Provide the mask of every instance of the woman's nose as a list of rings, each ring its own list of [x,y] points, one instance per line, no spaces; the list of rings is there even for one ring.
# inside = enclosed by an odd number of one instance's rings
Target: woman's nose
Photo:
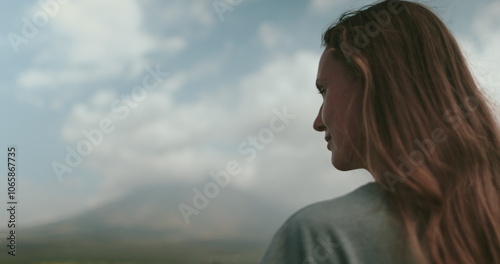
[[[321,116],[322,114],[322,106],[321,106],[317,116],[315,120],[314,119],[313,127],[316,131],[320,132],[325,131],[326,128],[324,124]]]

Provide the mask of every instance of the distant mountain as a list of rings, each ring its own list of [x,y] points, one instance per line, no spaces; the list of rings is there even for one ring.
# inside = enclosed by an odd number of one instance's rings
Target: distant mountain
[[[191,206],[194,195],[193,188],[201,185],[164,185],[160,184],[137,189],[117,200],[80,214],[71,218],[48,224],[27,228],[19,228],[16,257],[9,256],[3,246],[5,252],[0,252],[0,263],[39,264],[66,263],[123,263],[132,264],[171,263],[175,264],[200,263],[212,264],[217,263],[256,263],[263,253],[272,236],[291,213],[268,201],[264,201],[257,196],[235,189],[230,186],[220,190],[219,196],[209,199],[209,204],[197,214],[190,217],[190,223],[186,224],[179,210],[180,202]]]
[[[190,217],[190,223],[186,224],[179,209],[179,204],[182,203],[195,209],[192,200],[195,195],[193,191],[193,185],[156,185],[137,189],[120,199],[97,208],[68,219],[23,230],[23,236],[32,240],[66,240],[70,239],[107,241],[128,240],[138,241],[151,240],[173,243],[204,243],[212,241],[242,241],[266,242],[291,213],[277,206],[254,195],[228,187],[221,189],[218,196],[209,200],[208,206]]]

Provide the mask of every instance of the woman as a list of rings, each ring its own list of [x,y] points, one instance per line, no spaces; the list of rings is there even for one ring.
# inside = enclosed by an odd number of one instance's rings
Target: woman
[[[369,171],[375,180],[342,197],[308,206],[291,216],[275,235],[260,263],[433,263],[438,264],[461,263],[500,263],[500,152],[499,127],[485,97],[481,93],[468,68],[457,42],[437,16],[420,4],[404,1],[383,1],[358,11],[345,14],[322,35],[325,50],[320,59],[316,86],[324,99],[313,128],[324,133],[328,148],[332,153],[332,164],[338,169],[344,171],[363,168]]]

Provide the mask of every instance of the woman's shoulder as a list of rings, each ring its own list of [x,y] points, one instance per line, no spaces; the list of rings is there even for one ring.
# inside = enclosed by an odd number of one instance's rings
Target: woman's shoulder
[[[400,218],[391,204],[388,200],[389,195],[388,191],[375,182],[370,182],[342,196],[332,199],[315,203],[304,207],[296,212],[287,219],[282,228],[294,232],[305,232],[314,234],[327,233],[350,237],[363,237],[366,235],[381,235],[389,229],[394,230],[395,227],[401,224]]]
[[[371,182],[357,188],[354,190],[342,196],[328,200],[317,202],[304,207],[293,214],[290,218],[297,221],[308,221],[316,222],[324,220],[333,221],[342,221],[346,220],[350,222],[354,218],[369,216],[367,214],[386,213],[390,211],[387,199],[387,191],[381,187],[377,182]]]
[[[348,194],[329,200],[315,203],[302,208],[288,218],[274,236],[271,245],[268,249],[261,263],[304,263],[296,260],[317,259],[317,252],[322,252],[328,256],[326,263],[369,263],[374,259],[381,260],[377,263],[409,263],[404,253],[406,249],[402,239],[404,238],[399,220],[395,211],[386,200],[390,194],[377,183],[373,182],[359,187]],[[393,250],[397,250],[402,254],[394,254]],[[402,262],[398,258],[406,259]]]

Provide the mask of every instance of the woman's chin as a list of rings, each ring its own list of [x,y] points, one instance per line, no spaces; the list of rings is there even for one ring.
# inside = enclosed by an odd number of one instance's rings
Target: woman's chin
[[[359,169],[362,167],[356,165],[353,161],[353,159],[346,159],[340,155],[334,150],[333,152],[332,150],[332,155],[331,160],[332,164],[337,170],[342,171],[347,171]]]

